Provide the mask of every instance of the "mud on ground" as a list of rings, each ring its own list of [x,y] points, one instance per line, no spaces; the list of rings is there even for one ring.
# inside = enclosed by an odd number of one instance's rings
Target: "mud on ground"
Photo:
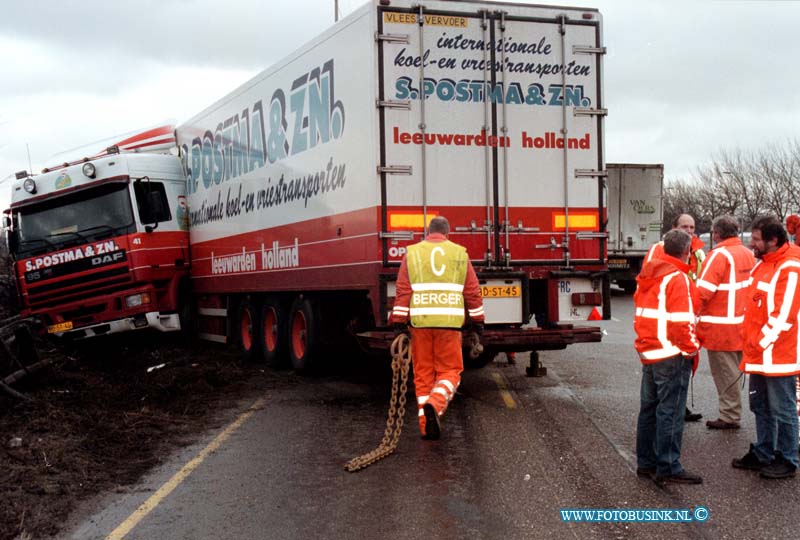
[[[273,375],[256,365],[244,364],[234,352],[206,344],[183,347],[172,337],[136,334],[126,341],[99,341],[88,348],[73,350],[55,349],[48,353],[57,357],[56,364],[16,384],[15,388],[34,399],[28,403],[0,393],[0,540],[44,538],[57,534],[68,514],[78,502],[102,491],[134,483],[142,474],[165,458],[170,450],[192,441],[195,435],[214,424],[215,411],[235,404],[251,387],[264,385]],[[165,365],[147,372],[149,367]]]

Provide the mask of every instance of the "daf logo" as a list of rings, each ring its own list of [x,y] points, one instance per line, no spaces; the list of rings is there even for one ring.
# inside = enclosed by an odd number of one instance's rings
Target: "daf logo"
[[[117,262],[124,259],[124,252],[120,251],[112,254],[108,254],[100,256],[92,257],[91,262],[92,266],[96,266],[110,264]]]

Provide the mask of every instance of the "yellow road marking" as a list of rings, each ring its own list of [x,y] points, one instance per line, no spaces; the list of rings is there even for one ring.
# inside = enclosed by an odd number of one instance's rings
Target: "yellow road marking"
[[[261,398],[254,403],[210,443],[194,458],[182,468],[163,485],[146,501],[135,510],[132,514],[107,536],[105,540],[121,540],[146,516],[193,472],[204,460],[210,454],[217,450],[254,412],[262,406],[265,400]]]
[[[492,376],[494,379],[500,390],[500,394],[507,408],[512,409],[516,408],[517,405],[511,394],[507,389],[506,383],[500,374],[496,372],[492,372]]]

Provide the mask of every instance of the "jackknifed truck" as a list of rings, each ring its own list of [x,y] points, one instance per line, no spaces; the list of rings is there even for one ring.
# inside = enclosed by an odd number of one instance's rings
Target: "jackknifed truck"
[[[387,321],[394,301],[396,272],[408,245],[422,239],[430,219],[441,214],[451,222],[451,239],[467,248],[480,280],[487,319],[483,354],[471,363],[485,364],[501,351],[534,351],[563,348],[572,343],[600,341],[600,328],[584,322],[608,316],[603,144],[604,124],[601,17],[598,10],[484,2],[372,0],[304,46],[170,132],[166,126],[76,162],[69,162],[37,175],[20,174],[7,215],[24,313],[39,316],[50,333],[78,338],[138,328],[179,329],[208,340],[236,344],[245,355],[276,365],[286,361],[301,370],[332,345],[351,343],[369,349],[385,349],[393,336]],[[538,368],[538,356],[532,353],[532,369]]]

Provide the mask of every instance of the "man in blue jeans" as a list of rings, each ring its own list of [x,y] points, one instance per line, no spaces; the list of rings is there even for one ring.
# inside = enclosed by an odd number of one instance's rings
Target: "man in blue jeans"
[[[755,415],[757,440],[742,458],[733,459],[732,467],[759,471],[762,478],[779,479],[794,477],[798,466],[798,421],[795,392],[797,375],[800,371],[798,348],[800,344],[800,249],[790,243],[781,221],[771,216],[757,218],[751,226],[751,247],[758,261],[751,273],[751,284],[748,290],[743,324],[744,342],[740,370],[750,375],[749,394],[750,409]]]
[[[685,470],[680,462],[684,417],[689,381],[699,347],[694,325],[695,321],[693,302],[694,284],[688,276],[691,236],[682,230],[676,229],[668,232],[663,239],[664,254],[653,258],[645,263],[637,279],[637,290],[634,296],[635,313],[634,326],[637,336],[635,346],[643,366],[641,389],[641,405],[637,426],[637,475],[653,478],[659,485],[668,482],[687,484],[701,484],[702,478]]]

